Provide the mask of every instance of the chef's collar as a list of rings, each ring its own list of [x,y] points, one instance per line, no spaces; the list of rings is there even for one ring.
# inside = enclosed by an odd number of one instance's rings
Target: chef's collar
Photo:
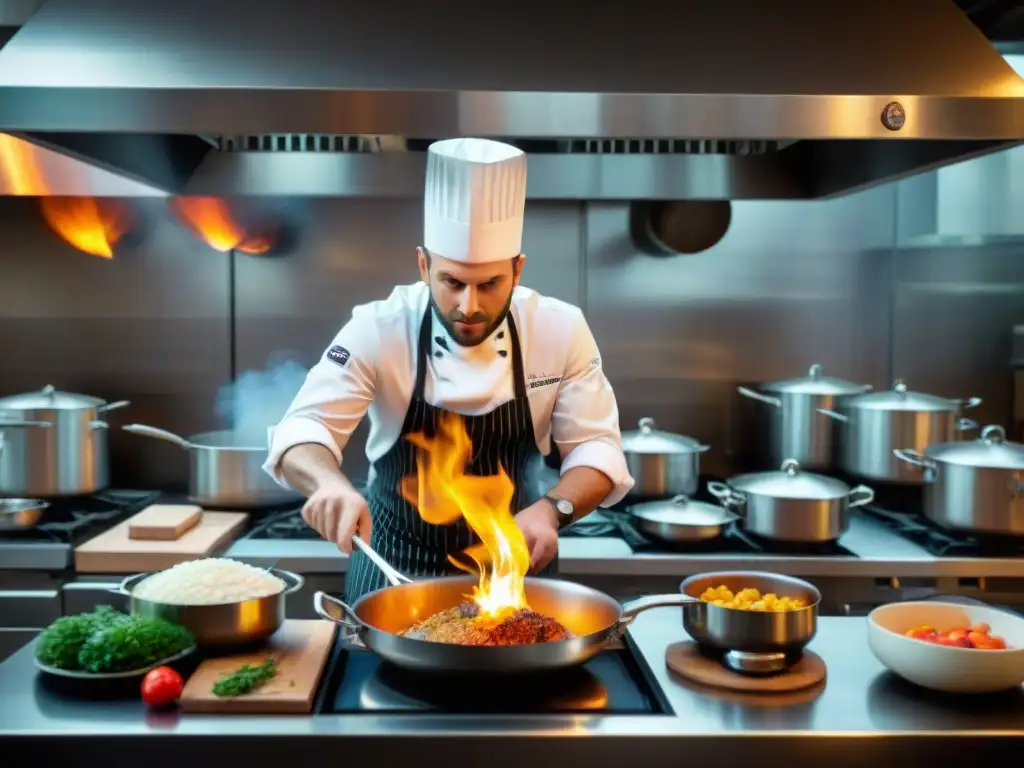
[[[508,327],[508,314],[484,341],[477,345],[469,347],[461,345],[453,338],[438,317],[436,307],[431,313],[431,355],[436,360],[451,358],[476,362],[484,362],[496,357],[509,359],[510,341]]]

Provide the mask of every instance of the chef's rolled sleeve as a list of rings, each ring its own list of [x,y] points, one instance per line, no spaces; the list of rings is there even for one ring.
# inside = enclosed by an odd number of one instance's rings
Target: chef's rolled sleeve
[[[619,502],[635,483],[630,475],[622,449],[618,410],[614,392],[603,372],[599,349],[581,311],[576,316],[565,368],[552,414],[552,434],[563,460],[561,470],[562,474],[576,467],[589,467],[604,473],[614,484],[613,489],[600,506],[607,507]]]
[[[269,452],[263,469],[282,486],[289,487],[281,472],[281,459],[290,448],[303,444],[319,444],[330,450],[341,466],[343,452],[352,434],[362,420],[373,400],[380,357],[380,342],[376,319],[359,306],[350,320],[335,337],[319,361],[309,372],[303,385],[280,423],[269,430]]]

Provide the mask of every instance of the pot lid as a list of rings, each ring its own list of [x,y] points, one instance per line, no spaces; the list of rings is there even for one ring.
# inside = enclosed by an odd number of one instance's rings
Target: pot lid
[[[86,408],[95,408],[105,404],[104,400],[89,396],[59,391],[47,384],[42,390],[0,398],[0,410],[76,410]]]
[[[627,432],[622,433],[622,444],[624,453],[645,454],[682,454],[699,453],[707,450],[707,446],[692,438],[668,432],[657,430],[654,419],[646,417],[639,420],[637,431]]]
[[[729,480],[728,485],[737,491],[759,495],[790,499],[827,500],[843,498],[849,495],[851,489],[840,480],[827,476],[801,471],[799,464],[795,459],[786,459],[782,464],[781,470],[741,475]]]
[[[892,389],[862,394],[845,402],[845,408],[872,410],[907,411],[958,412],[964,405],[961,401],[927,394],[909,391],[902,380],[896,380]]]
[[[807,376],[776,382],[769,383],[762,386],[762,391],[778,394],[842,395],[863,393],[869,387],[841,379],[822,375],[822,366],[816,363],[810,367]]]
[[[968,441],[952,442],[929,446],[924,452],[926,456],[946,463],[966,466],[1018,470],[1024,469],[1024,444],[1006,440],[1005,430],[1000,425],[989,425],[982,430],[978,439]]]
[[[673,524],[698,526],[721,525],[738,519],[738,515],[720,506],[694,500],[683,495],[668,499],[644,502],[629,507],[630,514],[652,522],[663,522]]]

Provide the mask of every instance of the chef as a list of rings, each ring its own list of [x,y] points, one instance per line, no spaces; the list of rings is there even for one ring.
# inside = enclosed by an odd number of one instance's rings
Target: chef
[[[616,397],[603,373],[599,351],[581,309],[518,285],[525,260],[522,250],[527,158],[519,149],[495,141],[466,138],[436,142],[428,148],[423,244],[416,252],[421,283],[396,287],[388,298],[358,306],[309,374],[282,421],[272,431],[266,470],[281,484],[309,497],[302,511],[304,521],[351,556],[346,582],[347,601],[387,585],[380,571],[351,543],[357,533],[398,570],[412,576],[437,576],[455,571],[449,560],[475,541],[464,520],[450,525],[427,524],[401,494],[399,478],[416,473],[416,447],[405,437],[432,428],[446,411],[460,414],[473,443],[472,474],[492,474],[500,463],[514,483],[513,513],[530,549],[532,573],[556,574],[559,530],[594,509],[618,502],[633,485],[622,451]],[[560,479],[545,497],[527,507],[523,474],[528,461],[553,443],[562,457]],[[364,495],[343,474],[343,453],[352,433],[367,412],[371,423],[366,449],[372,474]]]

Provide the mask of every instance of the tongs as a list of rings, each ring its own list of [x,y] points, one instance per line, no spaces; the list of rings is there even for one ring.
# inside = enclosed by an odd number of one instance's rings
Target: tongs
[[[394,568],[367,543],[357,535],[353,537],[353,542],[377,567],[387,579],[392,586],[397,586],[404,584],[412,583],[412,579],[400,573]]]

